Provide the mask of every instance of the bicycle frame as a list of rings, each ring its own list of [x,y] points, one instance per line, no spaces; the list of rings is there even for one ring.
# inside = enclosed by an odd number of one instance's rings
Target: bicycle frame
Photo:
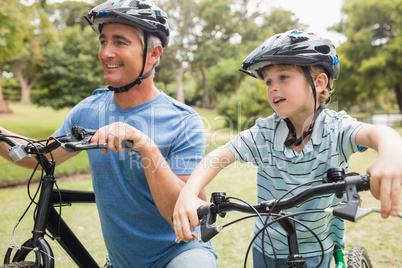
[[[40,267],[39,261],[41,256],[44,268],[54,268],[54,256],[50,246],[44,238],[47,229],[50,234],[55,237],[57,242],[66,252],[79,267],[86,267],[90,268],[95,267],[99,268],[99,266],[73,232],[57,212],[54,206],[65,204],[80,203],[95,203],[95,196],[93,192],[87,191],[82,191],[58,189],[54,189],[56,181],[54,177],[55,162],[49,160],[42,154],[35,156],[46,174],[42,180],[42,186],[37,207],[37,214],[35,219],[32,238],[26,241],[16,253],[12,261],[13,262],[24,260],[30,252],[34,252],[36,256],[36,267]],[[10,246],[5,256],[4,261],[5,264],[10,263],[13,247]]]
[[[99,267],[99,266],[76,236],[67,224],[60,216],[54,207],[56,205],[78,203],[95,203],[95,196],[93,192],[87,191],[82,191],[59,189],[54,189],[55,180],[52,176],[46,175],[43,181],[38,206],[38,210],[34,225],[33,234],[32,238],[25,242],[23,247],[31,247],[39,249],[47,259],[43,262],[46,263],[46,267],[53,267],[54,263],[54,257],[50,247],[44,238],[46,228],[52,236],[57,238],[56,241],[79,267]],[[31,250],[18,250],[12,261],[17,261],[27,255]],[[5,257],[4,263],[10,263],[12,248],[9,248]]]

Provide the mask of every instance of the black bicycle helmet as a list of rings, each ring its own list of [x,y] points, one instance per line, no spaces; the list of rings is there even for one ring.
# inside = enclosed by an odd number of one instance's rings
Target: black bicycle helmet
[[[297,30],[291,30],[284,33],[277,34],[271,37],[247,56],[239,70],[255,78],[263,80],[262,69],[267,66],[277,64],[293,64],[300,65],[312,89],[314,100],[314,115],[308,130],[303,132],[301,137],[297,138],[295,129],[291,121],[287,118],[284,119],[292,135],[291,139],[287,140],[284,144],[288,147],[292,145],[300,145],[306,137],[312,133],[315,120],[323,109],[329,104],[330,100],[316,108],[317,104],[316,88],[310,72],[307,66],[321,66],[329,77],[335,79],[339,78],[340,68],[338,57],[333,44],[330,40],[321,38],[312,33],[307,33]],[[331,90],[328,84],[327,88]]]
[[[274,35],[268,39],[251,53],[245,59],[240,70],[258,79],[263,79],[261,71],[264,67],[275,64],[293,64],[303,66],[309,66],[318,65],[324,68],[328,75],[334,79],[339,78],[340,67],[338,57],[333,44],[330,40],[321,38],[312,33],[307,33],[297,30],[292,30],[287,32]]]
[[[100,34],[104,23],[121,23],[135,26],[146,32],[151,33],[159,37],[162,42],[162,46],[165,47],[168,45],[170,34],[170,30],[169,28],[167,14],[158,7],[153,2],[146,0],[111,0],[99,5],[91,10],[86,17],[84,16],[94,30]]]

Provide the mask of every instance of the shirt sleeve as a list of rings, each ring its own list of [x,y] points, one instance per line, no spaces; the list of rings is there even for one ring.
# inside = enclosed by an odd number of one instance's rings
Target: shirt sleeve
[[[355,138],[358,132],[362,127],[366,125],[365,123],[357,121],[356,119],[351,117],[343,112],[338,122],[339,135],[338,138],[338,147],[339,151],[345,159],[349,159],[352,154],[356,152],[363,152],[367,150],[367,148],[356,144]]]
[[[180,132],[173,145],[170,153],[167,160],[170,167],[175,174],[180,175],[190,175],[198,163],[202,160],[205,154],[206,143],[205,138],[205,130],[202,121],[201,117],[197,114],[189,114],[185,119],[181,121],[180,128]]]
[[[233,140],[228,142],[225,146],[233,153],[238,161],[243,162],[250,162],[258,166],[261,161],[261,148],[267,150],[265,140],[261,137],[258,126],[253,126],[253,127],[238,134]]]

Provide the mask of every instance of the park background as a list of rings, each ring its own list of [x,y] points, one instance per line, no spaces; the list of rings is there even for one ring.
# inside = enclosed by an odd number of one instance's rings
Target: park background
[[[157,69],[155,80],[158,87],[171,96],[194,107],[202,116],[207,133],[208,150],[212,150],[234,136],[238,132],[251,126],[257,118],[270,115],[272,111],[266,99],[264,83],[248,77],[238,71],[242,61],[252,50],[271,35],[291,29],[309,30],[311,25],[303,24],[289,6],[267,8],[267,1],[235,0],[183,0],[173,1],[161,0],[155,2],[168,12],[172,34],[170,45],[164,52],[161,65]],[[18,133],[37,139],[42,139],[53,133],[61,124],[70,108],[97,88],[106,86],[102,80],[102,70],[97,58],[98,37],[81,17],[100,1],[69,1],[55,2],[43,0],[1,0],[0,5],[0,94],[0,125]],[[328,28],[328,36],[342,36],[335,41],[341,64],[341,77],[335,83],[335,89],[330,109],[345,110],[359,119],[371,122],[379,116],[401,133],[402,79],[401,15],[402,0],[347,0],[342,2],[340,11],[332,11],[324,1],[303,1],[306,12],[313,10],[316,14],[341,12],[340,20]],[[399,219],[382,220],[378,215],[371,215],[356,224],[348,224],[348,245],[361,244],[369,250],[376,267],[402,267],[402,241],[400,237],[401,223]],[[19,168],[0,158],[0,259],[11,239],[11,229],[28,203],[27,190],[20,187],[9,187],[26,183],[32,171]],[[215,238],[214,244],[219,256],[220,267],[241,267],[252,232],[250,221],[233,226]],[[80,205],[79,209],[66,208],[63,213],[82,237],[101,264],[104,259],[105,252],[98,224],[96,207]],[[237,167],[226,169],[218,179],[208,186],[208,193],[221,190],[251,202],[255,202],[255,168],[251,166]],[[91,189],[86,154],[82,154],[57,168],[57,176],[64,177],[59,185],[70,188]],[[353,157],[351,169],[362,174],[375,155],[373,151]],[[16,234],[20,242],[30,233],[29,216],[27,216]],[[379,206],[379,202],[373,199],[368,192],[363,197],[363,207]],[[58,251],[58,267],[75,267]]]

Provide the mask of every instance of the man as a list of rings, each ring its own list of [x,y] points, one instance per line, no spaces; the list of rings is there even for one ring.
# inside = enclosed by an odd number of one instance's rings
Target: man
[[[166,14],[152,3],[146,0],[126,0],[124,1],[109,1],[94,8],[86,17],[93,29],[100,34],[99,59],[103,67],[105,83],[109,85],[109,90],[96,90],[93,95],[87,98],[74,107],[65,120],[64,124],[53,134],[57,137],[69,133],[72,126],[82,126],[89,129],[98,129],[91,143],[108,143],[108,149],[88,151],[97,205],[101,222],[102,230],[111,263],[115,267],[216,267],[216,257],[210,244],[190,243],[176,243],[171,220],[174,206],[180,191],[197,163],[202,159],[205,149],[205,140],[201,118],[193,109],[172,99],[156,88],[153,82],[154,68],[158,63],[164,47],[168,44],[170,34]],[[58,164],[77,154],[60,148],[52,154]],[[122,140],[132,140],[135,146],[129,150],[122,149],[121,144]],[[34,167],[32,158],[18,163],[26,167]],[[0,154],[7,158],[7,145],[0,144]],[[10,134],[8,130],[0,129],[6,134]],[[200,196],[205,199],[205,192]]]

